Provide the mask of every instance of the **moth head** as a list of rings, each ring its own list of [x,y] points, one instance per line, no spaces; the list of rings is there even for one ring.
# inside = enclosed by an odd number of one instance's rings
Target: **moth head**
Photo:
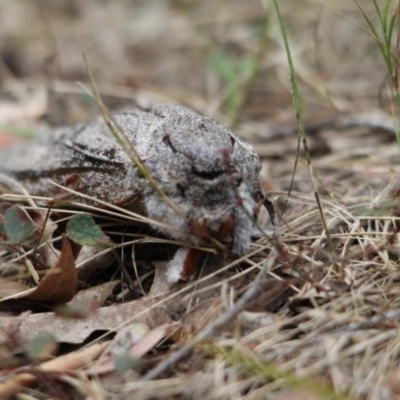
[[[174,237],[200,242],[211,238],[224,242],[229,242],[234,252],[241,254],[248,251],[253,222],[252,218],[256,194],[259,189],[258,175],[260,168],[260,162],[252,147],[240,141],[227,129],[211,119],[183,109],[185,112],[179,113],[173,117],[169,115],[158,126],[153,136],[154,141],[146,159],[146,164],[158,186],[181,211],[181,215],[150,189],[144,201],[150,217],[173,227],[168,233]]]

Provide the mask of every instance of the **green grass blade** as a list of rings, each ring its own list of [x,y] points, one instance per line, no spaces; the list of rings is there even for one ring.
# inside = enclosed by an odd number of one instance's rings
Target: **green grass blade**
[[[290,71],[290,82],[292,93],[299,129],[299,139],[301,138],[313,187],[315,198],[324,228],[331,253],[334,254],[334,246],[324,214],[317,187],[314,177],[314,175],[311,163],[311,155],[308,147],[303,116],[302,105],[297,83],[296,73],[290,49],[286,28],[279,6],[279,0],[273,0],[273,1],[278,18],[286,52]],[[298,153],[295,165],[291,185],[292,185],[299,155]]]

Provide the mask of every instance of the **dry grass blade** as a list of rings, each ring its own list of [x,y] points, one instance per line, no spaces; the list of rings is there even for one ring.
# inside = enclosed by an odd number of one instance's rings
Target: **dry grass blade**
[[[83,53],[86,69],[87,69],[95,100],[101,114],[111,133],[125,152],[131,158],[132,162],[136,165],[140,172],[159,196],[179,215],[183,215],[183,211],[169,198],[157,184],[153,178],[150,172],[139,156],[130,140],[129,140],[121,127],[115,120],[104,104],[98,91],[86,53]]]

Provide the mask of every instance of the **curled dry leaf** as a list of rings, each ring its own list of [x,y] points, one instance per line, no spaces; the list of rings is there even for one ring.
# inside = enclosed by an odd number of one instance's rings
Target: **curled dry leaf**
[[[35,301],[64,302],[70,301],[75,296],[78,281],[77,270],[76,272],[74,257],[69,240],[65,235],[62,240],[62,249],[58,259],[51,269],[48,270],[46,274],[37,287],[21,293],[3,298],[2,301],[13,299],[19,299]]]
[[[25,300],[42,301],[67,302],[73,299],[76,292],[78,280],[72,248],[68,238],[65,235],[62,240],[62,249],[59,257],[56,263],[48,272],[33,292],[23,297]]]

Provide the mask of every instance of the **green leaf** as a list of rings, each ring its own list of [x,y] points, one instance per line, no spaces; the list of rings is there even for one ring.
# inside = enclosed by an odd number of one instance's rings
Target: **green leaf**
[[[90,215],[86,214],[79,214],[74,216],[69,220],[67,225],[66,230],[68,237],[78,244],[83,245],[94,246],[98,244],[104,244],[109,242],[109,238],[104,234],[100,227],[96,224],[94,220]]]
[[[138,360],[131,357],[127,354],[123,354],[118,356],[117,356],[115,360],[115,368],[117,372],[122,373],[134,368],[138,364]]]
[[[43,360],[49,358],[53,354],[54,354],[58,346],[54,336],[48,332],[42,332],[38,334],[29,342],[27,350],[27,354],[33,359],[39,360]]]
[[[4,229],[8,238],[7,243],[19,243],[31,238],[36,228],[33,222],[25,210],[18,205],[14,205],[5,212],[4,219]]]

